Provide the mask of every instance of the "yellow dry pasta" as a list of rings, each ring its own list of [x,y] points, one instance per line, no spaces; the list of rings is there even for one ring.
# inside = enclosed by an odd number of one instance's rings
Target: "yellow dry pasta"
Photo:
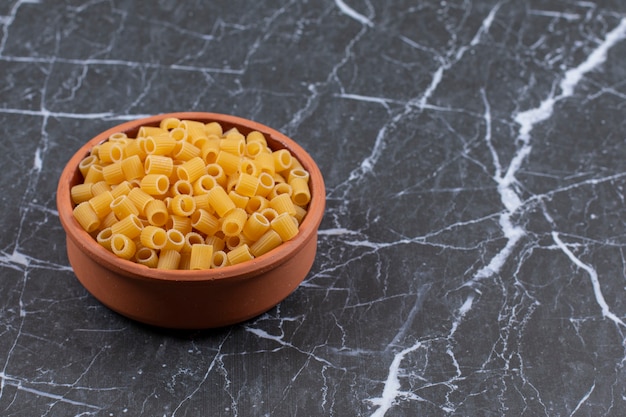
[[[210,269],[214,249],[213,246],[206,244],[193,244],[191,248],[190,263],[189,269],[196,270]]]
[[[112,134],[107,141],[97,145],[78,165],[84,181],[70,188],[75,220],[103,247],[119,257],[150,268],[200,270],[235,265],[263,255],[297,235],[299,225],[305,217],[311,200],[310,175],[287,149],[271,150],[264,134],[258,131],[242,132],[235,128],[224,130],[218,122],[207,123],[170,117],[161,121],[158,126],[141,126],[135,138],[121,132]]]

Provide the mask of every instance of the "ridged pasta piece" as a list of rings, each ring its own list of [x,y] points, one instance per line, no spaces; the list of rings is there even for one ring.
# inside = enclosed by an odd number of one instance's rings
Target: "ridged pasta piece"
[[[96,236],[96,241],[102,246],[108,250],[111,251],[111,240],[113,233],[111,227],[108,227],[101,229]]]
[[[137,136],[140,137],[147,137],[157,135],[166,134],[167,130],[166,129],[159,126],[141,126],[138,131]]]
[[[169,213],[165,203],[161,200],[156,199],[152,198],[153,199],[147,202],[144,210],[144,214],[147,220],[151,225],[158,226],[164,226],[167,222],[169,218]]]
[[[228,260],[230,265],[234,265],[242,263],[250,260],[254,258],[254,255],[252,254],[248,245],[245,243],[237,247],[227,253]]]
[[[290,215],[295,215],[295,210],[293,202],[288,194],[280,194],[270,200],[269,204],[270,208],[272,208],[278,212],[278,214],[284,213],[288,213]]]
[[[248,244],[253,243],[247,239],[244,235],[240,234],[241,235],[225,236],[224,241],[227,254],[228,253],[238,247],[245,244]]]
[[[139,156],[137,155],[133,155],[126,158],[122,159],[121,166],[125,179],[129,181],[135,179],[143,177],[145,175],[144,170],[144,165]]]
[[[207,173],[206,169],[206,165],[203,159],[198,156],[184,162],[182,165],[178,166],[176,171],[178,178],[184,180],[188,181],[192,183],[198,179],[198,178]]]
[[[272,157],[273,155],[275,169],[278,173],[286,170],[290,168],[292,164],[292,160],[293,158],[290,152],[286,149],[282,149],[272,152]]]
[[[257,212],[253,212],[248,218],[242,230],[242,234],[252,241],[257,241],[270,227],[270,222],[261,214]]]
[[[217,122],[207,122],[209,123],[205,123],[205,127],[204,128],[207,135],[215,135],[220,136],[223,134],[223,130],[221,124]]]
[[[249,140],[246,144],[244,154],[245,155],[251,158],[255,158],[256,157],[260,154],[266,151],[265,146],[260,142],[257,141],[249,142]]]
[[[175,250],[180,252],[183,247],[185,243],[185,235],[180,231],[176,229],[170,229],[166,231],[167,239],[166,243],[162,250]]]
[[[166,229],[176,229],[180,231],[185,235],[192,231],[192,225],[191,218],[185,216],[181,216],[172,214],[170,215],[166,224]]]
[[[144,143],[145,150],[147,154],[152,155],[169,155],[172,151],[176,145],[176,141],[170,136],[168,132],[160,133],[161,134],[147,136]]]
[[[179,126],[172,128],[169,132],[170,137],[171,137],[177,142],[187,142],[188,137],[188,133],[186,129],[183,128]]]
[[[261,132],[254,130],[250,131],[246,137],[246,142],[249,143],[253,142],[260,143],[266,147],[267,147],[267,142],[265,137]]]
[[[120,183],[111,187],[111,192],[114,198],[116,198],[122,195],[128,195],[132,189],[133,187],[129,181],[124,181]]]
[[[260,152],[254,159],[256,165],[259,172],[264,172],[272,176],[274,175],[276,171],[272,154],[268,152]]]
[[[232,236],[239,235],[242,231],[245,223],[247,219],[247,214],[244,209],[240,208],[235,208],[228,213],[223,219],[221,229],[225,236]]]
[[[217,218],[204,209],[199,209],[194,212],[191,217],[191,224],[193,228],[207,235],[212,235],[220,229],[220,223]]]
[[[205,238],[205,243],[213,246],[214,250],[215,251],[219,251],[223,250],[226,246],[224,240],[224,239],[214,235],[210,235]]]
[[[284,182],[277,182],[272,190],[268,195],[267,197],[270,201],[277,196],[281,194],[288,194],[291,198],[292,192],[292,188],[288,183]]]
[[[76,185],[71,188],[70,193],[71,198],[74,204],[78,204],[82,202],[88,201],[90,199],[94,196],[92,191],[93,185],[92,183],[82,183]]]
[[[261,211],[264,209],[269,207],[269,201],[264,197],[256,195],[250,198],[245,208],[246,212],[250,214]]]
[[[296,211],[296,213],[294,216],[294,217],[298,222],[300,225],[307,213],[307,209],[302,206],[295,205],[294,207]]]
[[[184,161],[188,161],[194,158],[200,157],[202,151],[198,147],[191,143],[184,140],[177,140],[176,144],[172,152],[172,157],[178,160]],[[204,159],[203,162],[204,165]]]
[[[103,179],[109,184],[117,184],[121,182],[125,179],[124,173],[122,169],[122,165],[121,161],[117,161],[112,163],[108,165],[103,166],[102,171]]]
[[[99,159],[95,155],[91,154],[80,161],[78,167],[84,179],[86,176],[88,171],[91,166],[99,163]]]
[[[220,150],[218,154],[216,159],[216,163],[221,166],[226,175],[231,175],[237,172],[239,168],[241,161],[241,156],[235,155],[226,151]]]
[[[258,185],[257,189],[256,194],[262,197],[267,197],[274,187],[275,183],[273,176],[266,172],[261,172],[258,177]]]
[[[207,133],[206,131],[205,124],[201,122],[193,120],[182,120],[179,126],[184,129],[188,132],[189,139],[192,144],[203,139],[207,137]]]
[[[207,175],[212,176],[215,180],[221,187],[225,187],[227,182],[227,178],[226,174],[221,166],[216,163],[206,165]]]
[[[103,171],[103,169],[101,165],[97,164],[92,164],[89,168],[86,175],[85,174],[84,181],[86,183],[96,183],[104,180]]]
[[[247,174],[256,177],[260,172],[257,167],[254,161],[253,160],[246,157],[247,158],[243,158],[240,164],[239,172],[242,174]]]
[[[172,197],[170,208],[170,211],[175,215],[184,217],[192,215],[196,210],[196,205],[195,201],[192,196],[184,194],[180,194]]]
[[[182,249],[181,248],[181,252],[189,252],[191,251],[191,247],[195,244],[204,244],[205,242],[203,237],[200,233],[193,231],[191,231],[185,234],[185,242]]]
[[[236,207],[234,203],[228,196],[226,192],[223,188],[219,187],[215,187],[208,192],[209,199],[210,206],[215,210],[219,217],[223,217],[230,211],[235,209]]]
[[[118,222],[118,220],[113,212],[111,211],[101,220],[100,229],[110,227],[114,224]]]
[[[135,261],[139,264],[146,266],[150,268],[156,268],[158,264],[158,255],[157,251],[151,248],[146,247],[142,247],[136,250],[135,257]]]
[[[217,140],[213,140],[209,139],[202,145],[200,156],[202,157],[206,164],[216,163],[218,154],[220,150],[219,143],[219,137]]]
[[[167,156],[159,155],[148,155],[145,159],[144,164],[144,168],[145,174],[160,174],[164,175],[168,177],[172,174],[174,165],[173,159]]]
[[[266,232],[255,242],[250,246],[250,251],[256,258],[279,246],[283,242],[279,234],[271,228]]]
[[[158,196],[163,195],[169,190],[170,182],[169,178],[162,174],[148,174],[141,179],[140,188],[147,193],[154,196]]]
[[[102,193],[95,196],[88,200],[89,205],[90,205],[95,213],[99,218],[103,218],[112,211],[111,204],[114,199],[114,197],[110,190]]]
[[[231,154],[235,155],[239,157],[243,156],[245,149],[245,141],[243,136],[235,134],[220,140],[220,149]]]
[[[90,202],[83,202],[74,207],[73,214],[75,218],[84,230],[90,233],[96,231],[99,227],[101,222],[100,219],[89,203]]]
[[[179,118],[173,117],[169,117],[162,119],[159,124],[159,127],[164,130],[171,130],[179,127],[181,122]]]
[[[277,232],[283,242],[290,240],[298,234],[298,223],[296,219],[292,216],[287,213],[282,213],[272,220],[271,224],[271,228]]]
[[[122,234],[126,236],[131,239],[133,239],[139,236],[143,228],[143,225],[138,216],[134,214],[130,214],[130,215],[112,225],[110,228],[113,234]]]
[[[229,264],[228,258],[226,252],[225,252],[221,250],[217,251],[214,251],[212,256],[211,263],[211,268],[222,268],[228,266]]]
[[[167,236],[166,232],[163,228],[155,226],[149,225],[142,229],[140,236],[140,241],[143,246],[147,247],[152,249],[159,250],[163,248],[167,242]]]
[[[123,259],[130,260],[135,254],[136,248],[136,244],[129,237],[122,234],[113,234],[110,241],[111,245],[111,251],[117,256]]]
[[[210,269],[214,246],[206,244],[193,244],[191,248],[190,265],[190,270],[201,270]]]
[[[92,192],[94,196],[95,196],[108,191],[111,191],[111,186],[108,184],[103,180],[90,184],[92,184]]]
[[[196,210],[203,209],[211,213],[213,210],[210,205],[209,200],[208,193],[204,193],[206,194],[193,195],[193,198],[195,202],[196,206]]]
[[[193,184],[193,195],[207,194],[209,190],[213,188],[218,185],[216,179],[212,175],[204,174],[197,179]]]
[[[245,173],[241,173],[238,177],[235,189],[239,194],[250,197],[256,195],[257,189],[259,185],[259,179],[253,175]]]
[[[117,219],[121,220],[130,215],[133,214],[137,216],[139,215],[139,211],[132,201],[126,195],[122,195],[113,199],[110,204],[110,208],[115,214]]]
[[[236,207],[238,208],[245,209],[250,198],[246,196],[244,196],[240,194],[234,190],[231,191],[227,193],[230,199],[234,202]]]
[[[279,214],[276,210],[270,207],[268,207],[258,212],[262,215],[270,222],[276,218]]]
[[[128,198],[132,201],[139,211],[140,215],[146,215],[146,208],[149,203],[155,199],[154,197],[148,194],[140,188],[136,187],[130,190],[128,194]]]
[[[157,269],[173,270],[178,269],[179,263],[180,263],[181,255],[178,251],[174,250],[162,250],[159,255],[159,259],[157,265]]]
[[[311,194],[309,186],[305,179],[296,177],[291,179],[289,183],[292,189],[291,197],[294,204],[298,206],[304,207],[310,202],[311,198]]]
[[[179,179],[171,186],[170,191],[172,197],[178,195],[188,195],[193,196],[193,187],[191,183],[187,180]]]
[[[181,255],[178,267],[179,270],[189,270],[190,268],[191,252],[180,252],[180,256]]]

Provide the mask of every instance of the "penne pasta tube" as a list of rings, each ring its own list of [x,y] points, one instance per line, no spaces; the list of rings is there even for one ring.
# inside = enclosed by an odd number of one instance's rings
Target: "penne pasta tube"
[[[257,212],[253,212],[248,218],[242,230],[242,234],[251,241],[257,241],[270,227],[270,222],[264,216]]]
[[[115,213],[116,218],[120,221],[131,214],[137,216],[139,215],[139,211],[133,203],[126,195],[122,195],[113,199],[110,204],[111,211]]]
[[[272,220],[271,224],[271,228],[277,232],[283,242],[290,240],[298,234],[298,221],[292,216],[287,213],[282,213]]]
[[[158,256],[157,251],[151,248],[146,247],[142,247],[136,250],[135,257],[135,261],[139,264],[144,265],[150,268],[156,268],[158,264]]]
[[[250,246],[250,251],[253,256],[258,257],[279,246],[282,242],[279,234],[271,228],[266,232],[255,242]]]
[[[89,203],[90,202],[84,202],[77,205],[73,210],[73,214],[75,218],[84,230],[90,233],[96,231],[99,227],[101,222],[100,219]]]
[[[166,231],[167,240],[162,250],[174,250],[180,252],[183,247],[185,243],[185,235],[180,231],[176,229],[170,229]]]
[[[82,183],[73,186],[70,191],[70,195],[72,200],[74,204],[79,204],[79,203],[87,201],[93,197],[93,183]]]
[[[226,192],[223,188],[219,187],[215,187],[208,192],[209,199],[209,203],[218,215],[219,217],[223,217],[230,211],[235,209],[236,207],[234,203],[228,196]]]
[[[170,210],[172,214],[183,217],[190,216],[196,211],[196,205],[195,201],[192,196],[184,194],[180,194],[174,196],[171,201],[170,206]]]
[[[168,177],[172,174],[174,165],[173,159],[167,156],[159,155],[147,155],[144,162],[144,168],[145,174],[160,174],[164,175]]]
[[[254,258],[254,255],[252,254],[248,245],[245,243],[233,249],[227,253],[228,261],[230,265],[234,265],[248,261]]]
[[[133,240],[126,236],[122,234],[113,234],[110,241],[111,247],[112,252],[117,256],[123,259],[130,260],[135,254],[136,249],[136,245]]]
[[[221,250],[219,251],[214,251],[211,261],[211,268],[221,268],[226,267],[229,263],[228,258],[225,252]]]
[[[169,218],[169,213],[165,203],[161,200],[156,199],[152,198],[152,200],[148,201],[146,204],[144,211],[145,216],[149,224],[156,226],[164,226],[167,222]]]
[[[193,244],[191,248],[190,263],[190,270],[200,270],[209,269],[211,266],[211,262],[213,254],[213,246],[206,244]]]
[[[167,241],[167,236],[166,231],[162,228],[156,226],[148,225],[141,230],[140,237],[140,241],[143,246],[153,249],[158,250],[162,249],[165,245]]]
[[[180,263],[181,255],[178,251],[174,250],[162,250],[160,253],[157,265],[157,269],[162,269],[173,270],[178,269],[179,263]]]
[[[247,214],[244,209],[240,208],[235,208],[229,212],[226,216],[224,216],[221,229],[225,236],[232,236],[239,235],[242,231],[245,223],[247,219]]]
[[[272,155],[276,172],[281,172],[286,170],[290,168],[292,164],[292,156],[290,152],[286,149],[281,149],[276,151],[272,152]]]
[[[126,217],[118,222],[117,222],[110,227],[112,234],[122,234],[126,236],[131,239],[133,239],[139,236],[143,228],[143,225],[138,216],[134,214],[131,214]]]

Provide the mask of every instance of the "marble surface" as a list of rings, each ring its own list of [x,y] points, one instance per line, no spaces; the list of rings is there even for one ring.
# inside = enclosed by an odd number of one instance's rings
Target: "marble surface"
[[[619,0],[577,1],[414,0],[256,1],[7,0],[0,3],[0,228],[0,415],[5,416],[504,416],[626,416],[626,258],[625,202],[626,152],[626,3]],[[88,138],[120,122],[156,113],[191,110],[227,113],[250,118],[289,134],[316,159],[325,177],[328,205],[321,228],[317,259],[308,277],[292,295],[261,317],[224,329],[180,332],[151,328],[119,316],[103,306],[78,283],[69,265],[55,203],[56,181],[66,161]]]

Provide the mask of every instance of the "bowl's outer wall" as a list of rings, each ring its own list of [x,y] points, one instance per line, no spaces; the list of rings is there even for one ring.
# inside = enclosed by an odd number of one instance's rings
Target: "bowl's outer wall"
[[[323,179],[319,169],[310,156],[292,140],[264,125],[233,116],[210,113],[185,112],[164,114],[121,124],[97,135],[87,143],[72,157],[61,175],[57,192],[57,204],[60,220],[66,232],[68,257],[78,279],[91,294],[109,308],[127,317],[148,324],[162,327],[192,329],[222,327],[250,319],[272,308],[295,290],[311,269],[317,251],[317,230],[322,219],[325,205],[325,192]],[[83,230],[74,218],[70,192],[72,186],[83,181],[77,166],[94,145],[107,139],[112,132],[125,132],[132,138],[141,125],[157,125],[164,117],[220,122],[225,129],[236,127],[245,134],[254,129],[264,133],[272,149],[287,148],[311,174],[310,182],[312,198],[307,214],[296,237],[257,259],[218,270],[203,271],[166,271],[151,269],[118,258],[96,243],[92,236]]]

